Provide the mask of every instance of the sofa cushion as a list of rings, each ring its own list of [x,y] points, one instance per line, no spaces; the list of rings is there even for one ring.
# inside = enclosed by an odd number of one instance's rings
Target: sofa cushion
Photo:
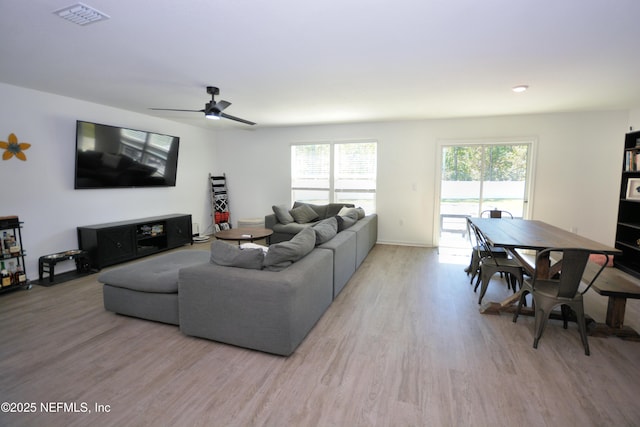
[[[346,207],[349,208],[353,208],[354,206],[353,204],[345,203],[331,203],[327,205],[326,216],[326,218],[336,216],[342,208]]]
[[[337,231],[338,233],[351,227],[355,224],[356,224],[358,220],[353,217],[355,216],[343,216],[337,215],[335,216],[337,223],[337,227],[338,225]]]
[[[314,225],[313,228],[316,234],[316,245],[322,244],[330,240],[335,237],[338,231],[338,225],[337,221],[335,217],[331,217],[321,221]]]
[[[298,201],[294,201],[293,209],[297,208],[301,206],[307,206],[314,210],[318,216],[318,219],[325,219],[328,217],[326,213],[328,205],[317,205]]]
[[[295,222],[286,225],[278,223],[273,225],[274,232],[283,233],[289,234],[289,239],[304,229],[312,226],[316,223],[299,224]],[[277,241],[273,243],[278,243]]]
[[[211,256],[210,261],[215,264],[225,266],[253,269],[262,269],[264,258],[265,256],[263,250],[258,248],[249,248],[243,249],[238,246],[218,240],[211,243]]]
[[[342,217],[343,230],[345,230],[351,227],[358,222],[358,220],[350,216],[346,216]]]
[[[275,205],[273,206],[272,207],[273,211],[277,218],[280,223],[285,224],[293,223],[294,219],[289,212],[288,206],[284,205]]]
[[[353,208],[343,207],[338,213],[338,215],[345,217],[349,217],[354,219],[356,220],[360,219],[359,213],[357,208]]]
[[[209,257],[209,251],[193,250],[183,250],[185,251],[172,252],[103,271],[98,277],[98,281],[113,287],[129,289],[136,292],[155,293],[178,293],[178,271],[182,268],[194,265],[206,263]]]
[[[289,212],[296,222],[302,224],[311,222],[319,218],[319,214],[308,205],[305,204],[298,207],[291,209]]]
[[[265,270],[274,271],[279,271],[286,268],[295,262],[301,259],[314,249],[316,240],[316,233],[311,227],[307,227],[294,236],[291,240],[271,245],[264,259],[263,265]]]

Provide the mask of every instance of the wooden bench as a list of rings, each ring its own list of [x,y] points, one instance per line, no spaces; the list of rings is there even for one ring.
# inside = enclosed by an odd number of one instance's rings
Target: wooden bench
[[[624,325],[624,318],[627,298],[640,299],[640,280],[614,267],[607,267],[602,272],[592,286],[592,289],[601,295],[608,297],[608,302],[606,314],[605,324],[594,323],[588,324],[590,334],[595,336],[614,335],[624,339],[636,340],[640,340],[640,335],[633,329]],[[586,269],[583,278],[587,281],[591,280],[597,272],[600,266],[593,262],[589,262]]]
[[[628,340],[640,341],[640,335],[633,329],[624,325],[624,320],[627,298],[640,299],[640,280],[614,267],[607,267],[602,272],[590,289],[601,295],[608,297],[608,302],[605,323],[598,323],[586,315],[589,335],[594,336],[608,336],[613,335]],[[528,275],[533,275],[535,270],[535,255],[527,251],[517,250],[512,253],[521,263]],[[491,303],[482,307],[481,313],[496,314],[513,311],[511,304],[517,300],[517,293],[502,305]],[[599,270],[600,265],[590,261],[587,265],[582,279],[588,283]],[[523,307],[522,314],[533,315],[533,311]]]

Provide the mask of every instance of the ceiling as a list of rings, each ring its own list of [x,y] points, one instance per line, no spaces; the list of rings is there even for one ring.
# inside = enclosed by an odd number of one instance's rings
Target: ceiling
[[[76,1],[72,0],[5,0],[0,2],[0,82],[57,94],[209,128],[248,126],[227,120],[209,121],[200,113],[152,111],[148,108],[202,109],[210,97],[204,88],[209,85],[220,87],[219,98],[233,103],[224,112],[256,122],[261,126],[278,126],[579,111],[640,109],[640,0],[325,0],[312,2],[299,0],[140,0],[134,1],[88,0],[84,3],[110,16],[108,20],[81,26],[65,21],[52,12]],[[514,94],[510,88],[523,83],[531,87],[526,93]]]

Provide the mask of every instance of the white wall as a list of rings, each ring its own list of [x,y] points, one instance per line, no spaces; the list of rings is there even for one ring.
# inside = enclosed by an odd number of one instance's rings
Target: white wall
[[[634,132],[640,130],[640,109],[634,109],[629,112],[629,121],[627,131],[630,131],[629,127],[632,127]]]
[[[0,140],[6,141],[10,133],[14,133],[20,141],[33,144],[25,153],[28,161],[24,162],[14,158],[0,162],[0,216],[18,215],[23,223],[23,244],[27,254],[26,263],[28,277],[37,280],[37,261],[39,256],[78,247],[76,227],[86,225],[174,213],[191,214],[202,230],[211,223],[207,174],[216,170],[216,148],[214,132],[113,108],[0,83]],[[74,174],[75,128],[77,119],[174,135],[181,137],[178,160],[177,186],[168,188],[83,190],[74,190],[73,178]],[[60,272],[74,267],[72,262],[60,265]]]
[[[20,141],[32,143],[25,162],[14,159],[0,162],[0,216],[16,214],[25,222],[23,238],[27,255],[27,272],[31,278],[37,278],[37,259],[41,255],[77,247],[76,226],[171,213],[189,213],[204,232],[211,222],[207,173],[227,173],[233,219],[261,217],[271,212],[272,204],[290,203],[289,147],[292,142],[372,138],[378,140],[379,167],[377,203],[380,242],[430,246],[434,240],[434,207],[438,178],[435,173],[438,141],[534,137],[538,140],[535,187],[532,216],[608,244],[613,244],[617,211],[617,200],[624,133],[632,126],[640,129],[640,111],[558,114],[317,126],[233,129],[216,132],[68,98],[0,84],[0,140],[6,140],[10,133],[15,133]],[[173,188],[106,190],[73,190],[75,123],[78,119],[173,134],[181,137],[177,186]]]
[[[261,217],[271,212],[271,205],[290,202],[290,143],[295,142],[372,138],[378,140],[378,174],[377,211],[379,215],[379,242],[431,246],[434,240],[434,219],[435,197],[439,177],[435,176],[438,140],[501,139],[532,137],[537,140],[535,173],[535,191],[532,203],[532,217],[566,229],[577,229],[578,234],[609,244],[614,243],[618,192],[624,135],[629,125],[629,111],[577,113],[479,118],[276,128],[249,130],[229,130],[218,132],[219,151],[229,183],[231,212],[234,220],[247,217]]]

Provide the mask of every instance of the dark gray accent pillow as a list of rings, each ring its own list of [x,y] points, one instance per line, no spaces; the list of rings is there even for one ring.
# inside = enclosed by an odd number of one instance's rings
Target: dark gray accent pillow
[[[306,205],[302,205],[292,209],[289,212],[296,222],[302,224],[308,223],[318,219],[318,215],[310,206]]]
[[[324,243],[330,240],[336,236],[338,228],[338,223],[335,217],[331,217],[321,221],[312,227],[316,234],[316,246]]]
[[[284,205],[275,205],[271,207],[277,218],[280,223],[285,224],[293,223],[294,219],[289,212],[288,206]]]
[[[211,243],[211,262],[218,265],[250,269],[262,269],[263,264],[265,257],[264,253],[262,249],[242,249],[238,246],[218,240]]]
[[[317,214],[319,219],[325,219],[329,216],[326,215],[327,207],[329,205],[318,205],[297,201],[295,201],[292,207],[292,208],[296,208],[301,206],[304,205],[308,206],[314,210]]]
[[[266,256],[265,256],[263,265],[265,270],[274,271],[279,271],[284,269],[305,256],[314,249],[316,240],[316,234],[312,227],[307,227],[294,236],[291,240],[284,242],[274,244],[270,246]]]
[[[353,218],[355,217],[348,215],[350,216],[342,216],[343,220],[343,229],[346,229],[352,226],[357,222],[357,218]]]

